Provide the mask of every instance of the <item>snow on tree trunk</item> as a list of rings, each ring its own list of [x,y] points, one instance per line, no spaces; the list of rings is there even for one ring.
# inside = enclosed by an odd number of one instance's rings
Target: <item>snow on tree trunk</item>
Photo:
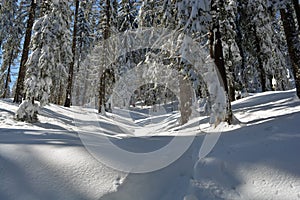
[[[34,103],[34,100],[26,99],[28,100],[23,101],[20,105],[15,115],[16,119],[22,121],[32,122],[36,122],[38,120],[37,116],[39,107],[38,104]]]

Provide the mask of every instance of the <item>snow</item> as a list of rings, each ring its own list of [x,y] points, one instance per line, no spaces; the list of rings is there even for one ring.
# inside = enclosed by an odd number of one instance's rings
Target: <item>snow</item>
[[[281,199],[300,200],[300,134],[298,130],[300,114],[300,102],[295,96],[295,90],[281,92],[268,92],[250,95],[233,103],[233,111],[236,117],[241,123],[237,125],[223,125],[222,132],[218,141],[212,150],[206,149],[206,157],[198,160],[200,149],[206,133],[213,137],[218,132],[208,128],[209,117],[200,116],[183,126],[178,126],[176,119],[180,116],[175,112],[168,113],[164,110],[154,114],[148,119],[147,108],[131,108],[130,116],[134,119],[129,122],[128,115],[121,109],[97,118],[99,122],[108,125],[101,127],[105,133],[114,134],[112,124],[117,122],[119,127],[128,132],[120,132],[118,136],[111,135],[120,146],[133,152],[148,152],[167,144],[172,137],[177,134],[182,134],[182,138],[197,134],[192,144],[180,158],[168,166],[156,171],[141,174],[121,172],[111,168],[100,162],[84,146],[77,131],[75,115],[82,112],[82,108],[78,107],[66,108],[54,105],[47,106],[40,111],[38,122],[32,124],[14,120],[14,113],[17,109],[17,105],[13,103],[11,99],[0,100],[0,199],[10,200],[69,199],[75,200],[80,199],[125,200],[139,199],[148,200],[158,199],[163,200],[241,199],[245,200],[256,199]],[[91,109],[83,109],[86,113],[95,111]],[[136,136],[130,134],[133,130],[137,131]]]

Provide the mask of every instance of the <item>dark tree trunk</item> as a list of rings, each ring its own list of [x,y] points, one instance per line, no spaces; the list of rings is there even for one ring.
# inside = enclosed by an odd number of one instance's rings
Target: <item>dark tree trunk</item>
[[[290,58],[292,63],[293,71],[295,82],[296,87],[297,95],[300,99],[300,49],[298,48],[300,44],[299,36],[298,35],[298,31],[296,27],[295,21],[292,14],[293,10],[290,4],[287,4],[287,5],[286,9],[282,9],[280,10],[281,18],[283,23],[284,31],[285,33],[288,46],[288,50]]]
[[[236,101],[235,100],[235,80],[236,80],[234,72],[233,66],[228,66],[228,70],[229,72],[232,76],[232,80],[229,80],[228,78],[228,95],[230,102]],[[229,57],[232,58],[232,53],[230,47],[229,50]]]
[[[223,83],[224,89],[227,95],[228,96],[229,96],[229,91],[227,79],[227,74],[224,61],[223,50],[220,30],[219,23],[218,19],[214,16],[213,17],[213,23],[211,31],[210,29],[210,34],[209,38],[210,42],[210,55],[213,60],[214,58],[214,61],[220,74],[222,83]],[[230,99],[228,97],[227,111],[226,117],[225,121],[229,123],[230,124],[232,124],[232,119],[233,119]],[[212,6],[211,9],[214,12],[218,12],[218,4],[217,6],[213,0],[211,3]]]
[[[29,19],[28,17],[26,32],[23,46],[23,50],[20,63],[20,67],[17,81],[15,93],[14,98],[14,102],[19,103],[20,103],[25,96],[24,91],[24,82],[26,74],[26,65],[25,65],[28,59],[30,43],[31,39],[32,29],[34,23],[35,17],[36,4],[36,0],[32,0],[30,9],[29,14]]]
[[[87,80],[86,82],[85,80],[84,85],[84,87],[81,98],[78,100],[78,103],[81,103],[78,105],[82,105],[82,106],[86,104],[86,97],[88,86]],[[88,78],[88,74],[85,74],[86,80],[89,79]],[[80,93],[78,90],[78,95]]]
[[[2,98],[7,98],[8,86],[9,86],[10,78],[11,68],[13,60],[13,57],[14,51],[12,50],[10,55],[9,64],[8,66],[6,79],[5,81],[4,92],[2,96]]]
[[[98,111],[100,114],[102,111],[102,107],[105,107],[105,91],[106,85],[105,83],[107,75],[107,69],[106,71],[104,68],[103,73],[100,78],[99,93]],[[106,4],[105,11],[106,20],[104,26],[103,35],[104,43],[104,47],[105,49],[106,40],[109,38],[110,34],[110,23],[111,13],[110,4],[110,0],[106,0]],[[104,65],[108,64],[109,63],[104,63]],[[105,67],[107,66],[103,66]]]
[[[192,88],[188,79],[184,79],[184,77],[180,75],[179,79],[180,95],[179,93],[180,99],[180,106],[181,122],[180,120],[181,125],[186,124],[189,120],[190,117],[192,113],[192,108],[191,110],[192,102]]]
[[[76,0],[75,15],[73,31],[72,48],[72,60],[69,67],[68,81],[67,86],[66,93],[66,97],[64,105],[65,107],[69,107],[71,106],[72,96],[73,77],[74,72],[74,68],[76,52],[76,48],[77,26],[78,17],[79,7],[79,0]]]
[[[246,79],[246,74],[245,76],[244,72],[246,68],[246,63],[245,52],[244,48],[242,44],[243,38],[242,33],[241,26],[242,12],[241,5],[239,2],[238,9],[239,16],[237,16],[236,21],[237,34],[236,36],[237,46],[238,46],[241,58],[241,68],[242,74],[241,74],[243,82],[242,83],[245,89],[248,90],[248,83]]]
[[[98,112],[100,113],[104,110],[102,110],[102,106],[105,106],[105,83],[106,75],[106,71],[105,69],[100,78],[99,94]]]
[[[257,33],[255,25],[253,25],[253,28],[255,40],[255,44],[257,56],[259,72],[260,72],[260,76],[261,86],[262,92],[265,92],[267,90],[266,87],[266,73],[264,67],[263,61],[261,57],[261,51],[260,40],[258,36],[257,37]]]
[[[300,5],[298,0],[293,0],[294,8],[296,12],[297,19],[298,25],[299,28],[300,26]]]

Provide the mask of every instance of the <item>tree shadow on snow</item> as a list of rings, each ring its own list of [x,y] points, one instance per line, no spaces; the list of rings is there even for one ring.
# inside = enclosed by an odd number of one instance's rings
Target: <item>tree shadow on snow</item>
[[[79,138],[76,133],[68,132],[69,133],[58,131],[38,130],[16,129],[12,129],[0,128],[0,144],[16,144],[37,145],[44,145],[65,146],[65,147],[72,146],[83,146],[80,139]]]
[[[25,199],[39,200],[42,199],[54,199],[61,200],[66,199],[81,200],[85,200],[89,198],[82,194],[71,181],[67,178],[59,175],[64,166],[61,166],[61,168],[53,168],[55,167],[45,163],[32,151],[28,149],[22,149],[29,152],[31,156],[30,162],[25,160],[21,163],[12,159],[2,156],[0,151],[0,175],[1,179],[0,184],[0,199],[6,200]],[[35,166],[34,169],[29,168],[25,166]]]

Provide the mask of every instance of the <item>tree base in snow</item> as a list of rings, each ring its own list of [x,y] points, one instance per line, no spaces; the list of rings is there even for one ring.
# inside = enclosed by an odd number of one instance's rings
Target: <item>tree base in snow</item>
[[[38,104],[34,103],[31,102],[33,101],[24,100],[20,105],[17,111],[15,116],[16,120],[30,122],[34,122],[38,121],[38,116],[37,118],[38,110]]]

